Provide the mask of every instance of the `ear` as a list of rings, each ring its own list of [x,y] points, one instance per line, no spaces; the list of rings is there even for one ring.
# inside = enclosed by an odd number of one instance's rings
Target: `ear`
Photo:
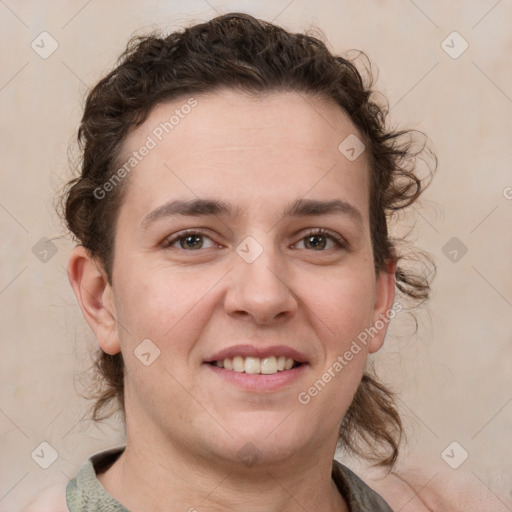
[[[372,332],[375,333],[369,345],[369,353],[373,353],[377,351],[382,347],[390,320],[394,317],[395,311],[393,308],[393,304],[395,296],[395,275],[397,262],[396,257],[388,261],[383,269],[379,271],[376,281],[375,298],[375,304],[374,308]]]
[[[112,355],[121,352],[117,327],[116,314],[112,287],[108,282],[107,278],[101,266],[83,246],[77,246],[71,253],[68,264],[68,277],[85,318],[96,337],[100,348],[105,352]]]

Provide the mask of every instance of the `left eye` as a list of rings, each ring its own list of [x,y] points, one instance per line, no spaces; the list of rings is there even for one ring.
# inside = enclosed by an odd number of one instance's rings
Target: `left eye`
[[[305,247],[314,249],[316,251],[322,251],[322,250],[331,248],[333,247],[327,247],[329,240],[336,247],[341,248],[345,246],[341,238],[323,229],[309,232],[305,237],[301,239],[301,242],[304,242]]]
[[[164,248],[173,247],[189,251],[196,251],[200,249],[204,249],[219,246],[208,236],[200,232],[191,231],[182,233],[177,236],[168,239],[162,243]],[[312,249],[317,252],[333,248],[344,248],[345,244],[342,238],[338,235],[333,234],[323,229],[319,229],[306,234],[296,245],[304,244],[304,248],[308,249]],[[209,240],[211,244],[205,245],[204,240]],[[329,247],[329,241],[332,245]]]

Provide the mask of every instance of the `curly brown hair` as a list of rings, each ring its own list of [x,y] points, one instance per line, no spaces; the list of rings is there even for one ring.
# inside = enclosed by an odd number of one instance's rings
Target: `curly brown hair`
[[[120,163],[120,156],[128,133],[144,121],[156,105],[188,95],[210,92],[224,88],[257,94],[273,91],[288,91],[312,95],[333,101],[346,112],[363,137],[370,168],[370,230],[376,271],[383,269],[387,262],[397,260],[396,285],[399,292],[417,306],[428,298],[430,290],[428,275],[406,265],[412,253],[399,253],[398,248],[405,239],[393,239],[387,230],[393,215],[416,202],[432,177],[430,167],[427,177],[421,178],[417,170],[418,158],[425,150],[425,143],[417,145],[414,131],[396,131],[387,127],[388,105],[376,102],[371,72],[367,70],[366,83],[353,60],[332,54],[321,40],[309,34],[293,34],[276,25],[239,13],[230,13],[165,36],[157,33],[132,38],[117,64],[88,94],[78,134],[81,157],[79,175],[67,183],[61,198],[61,213],[75,240],[100,262],[111,285],[116,221],[128,177],[109,193],[108,198],[99,200],[94,192],[113,176]],[[378,380],[374,373],[367,370],[340,428],[339,445],[383,466],[392,467],[396,460],[403,430],[393,394]],[[96,381],[92,419],[98,421],[119,410],[124,417],[124,366],[122,354],[110,355],[99,350],[95,361]],[[431,261],[426,253],[416,252]]]

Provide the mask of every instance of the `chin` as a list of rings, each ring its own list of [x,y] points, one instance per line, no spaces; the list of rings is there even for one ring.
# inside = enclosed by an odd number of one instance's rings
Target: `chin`
[[[263,464],[268,465],[278,464],[289,459],[302,451],[311,451],[311,436],[309,436],[295,424],[284,425],[282,414],[279,421],[273,421],[270,427],[268,422],[261,422],[248,429],[233,428],[228,430],[232,435],[222,448],[220,452],[233,463],[241,463],[249,467]]]
[[[273,443],[254,442],[250,440],[245,440],[241,442],[233,443],[229,450],[222,449],[219,454],[229,467],[238,466],[242,469],[244,467],[255,470],[264,468],[266,469],[277,466],[284,464],[282,463],[290,464],[290,458],[294,455],[296,455],[299,450],[297,446],[277,446]]]

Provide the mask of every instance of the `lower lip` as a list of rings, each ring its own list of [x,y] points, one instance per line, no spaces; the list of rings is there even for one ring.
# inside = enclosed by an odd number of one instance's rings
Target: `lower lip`
[[[250,374],[243,372],[237,372],[233,370],[228,370],[206,363],[207,367],[220,377],[248,391],[274,391],[279,390],[284,387],[291,384],[299,378],[306,369],[307,364],[302,364],[292,369],[278,372],[270,375],[262,374]]]

